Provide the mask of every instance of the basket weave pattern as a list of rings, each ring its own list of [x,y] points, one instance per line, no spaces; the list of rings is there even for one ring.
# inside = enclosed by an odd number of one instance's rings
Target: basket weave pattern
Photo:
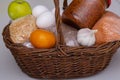
[[[57,36],[57,42],[56,47],[55,47],[51,49],[37,49],[33,48],[31,49],[26,47],[21,44],[17,44],[13,43],[11,39],[10,40],[9,27],[10,24],[9,24],[4,28],[3,33],[3,37],[6,47],[9,48],[16,61],[20,67],[22,71],[29,75],[30,76],[36,78],[57,78],[55,79],[62,78],[73,78],[89,76],[97,73],[101,71],[106,68],[110,61],[113,55],[119,47],[120,45],[120,41],[116,41],[103,44],[98,46],[86,47],[81,46],[79,47],[69,47],[64,44],[64,41],[61,28],[60,26],[61,22],[59,11],[59,0],[54,0],[55,4],[56,12],[56,18]],[[66,2],[63,3],[66,4]]]

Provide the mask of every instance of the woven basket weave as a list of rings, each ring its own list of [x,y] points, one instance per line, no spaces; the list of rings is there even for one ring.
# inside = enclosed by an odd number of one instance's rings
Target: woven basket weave
[[[120,41],[116,41],[103,44],[98,46],[86,47],[81,46],[79,47],[69,47],[64,44],[64,41],[61,28],[61,21],[59,11],[59,0],[54,0],[56,11],[56,20],[57,34],[57,40],[56,47],[49,49],[42,49],[28,48],[24,46],[21,44],[17,44],[13,43],[11,39],[10,40],[9,27],[10,24],[9,24],[4,28],[3,33],[3,37],[6,47],[10,50],[16,61],[20,67],[22,71],[26,73],[28,75],[35,78],[41,78],[48,79],[52,78],[56,79],[61,78],[73,78],[84,77],[92,75],[97,73],[101,71],[106,68],[110,61],[113,55],[119,47],[120,45]],[[64,5],[64,9],[67,3],[67,0],[65,0]]]

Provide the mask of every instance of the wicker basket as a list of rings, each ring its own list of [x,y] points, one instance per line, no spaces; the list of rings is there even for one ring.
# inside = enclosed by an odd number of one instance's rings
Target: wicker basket
[[[56,9],[56,15],[57,33],[57,42],[56,47],[55,47],[51,49],[37,49],[33,48],[31,49],[26,47],[21,44],[14,44],[10,38],[9,31],[9,24],[4,28],[3,33],[3,37],[6,47],[10,50],[16,61],[22,70],[24,72],[28,75],[35,78],[41,78],[48,79],[52,78],[56,79],[61,78],[76,78],[89,76],[97,73],[105,69],[110,62],[111,58],[116,51],[119,47],[120,45],[120,41],[116,41],[103,44],[98,46],[86,47],[81,46],[79,47],[69,47],[64,44],[64,41],[61,28],[60,25],[61,24],[59,10],[59,0],[54,0]],[[64,4],[66,7],[66,0],[65,0]]]

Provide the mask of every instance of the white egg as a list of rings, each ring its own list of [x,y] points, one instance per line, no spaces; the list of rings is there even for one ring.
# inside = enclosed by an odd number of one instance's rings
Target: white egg
[[[32,9],[32,15],[36,17],[37,17],[43,13],[48,11],[48,10],[45,6],[41,5],[39,5],[35,7]]]
[[[49,12],[46,12],[42,14],[37,18],[36,23],[39,28],[47,28],[55,25],[55,16],[52,12],[48,11]]]

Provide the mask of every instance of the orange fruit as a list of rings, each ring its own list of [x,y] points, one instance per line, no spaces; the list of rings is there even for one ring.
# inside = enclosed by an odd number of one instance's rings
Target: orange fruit
[[[46,49],[54,47],[56,42],[56,38],[54,34],[53,33],[46,30],[40,29],[36,29],[38,30],[33,31],[30,36],[30,41],[33,46],[37,48],[42,48]]]

